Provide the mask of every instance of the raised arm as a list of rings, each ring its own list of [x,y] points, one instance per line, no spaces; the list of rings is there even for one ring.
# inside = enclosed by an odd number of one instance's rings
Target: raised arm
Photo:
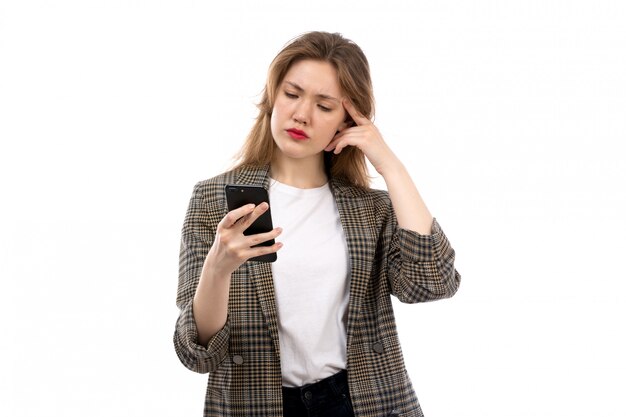
[[[425,235],[431,234],[433,218],[420,195],[412,179],[403,164],[386,143],[375,125],[367,118],[358,112],[350,101],[344,99],[343,103],[344,107],[356,124],[343,130],[334,137],[325,150],[332,151],[337,154],[347,146],[355,146],[361,149],[374,168],[385,180],[391,201],[400,227],[409,230]]]

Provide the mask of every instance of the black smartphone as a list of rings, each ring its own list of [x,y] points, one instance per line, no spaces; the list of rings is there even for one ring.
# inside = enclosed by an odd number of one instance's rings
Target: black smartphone
[[[225,186],[225,190],[228,212],[250,203],[258,205],[266,201],[269,205],[269,198],[267,190],[261,186],[247,185],[229,184]],[[273,225],[271,215],[271,208],[269,208],[244,231],[244,235],[250,235],[272,231]],[[277,253],[272,253],[251,258],[248,260],[264,262],[275,262],[277,258]],[[276,242],[272,239],[261,243],[256,246],[271,246]]]

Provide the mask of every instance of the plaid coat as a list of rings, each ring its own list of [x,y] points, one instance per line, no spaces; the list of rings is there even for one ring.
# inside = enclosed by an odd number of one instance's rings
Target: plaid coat
[[[417,417],[423,415],[405,368],[397,334],[390,295],[394,295],[407,304],[451,297],[458,288],[460,276],[454,267],[454,251],[435,219],[431,236],[425,236],[398,227],[388,194],[384,191],[359,189],[339,180],[331,179],[330,184],[337,205],[350,254],[350,288],[347,329],[347,364],[349,387],[356,417],[403,416]],[[182,230],[177,304],[180,309],[174,336],[175,350],[182,363],[192,371],[209,374],[205,403],[204,416],[218,417],[282,417],[281,371],[275,298],[270,264],[247,261],[232,274],[227,323],[205,346],[199,345],[192,307],[192,301],[200,276],[204,260],[213,241],[217,225],[227,212],[224,191],[225,184],[253,184],[268,187],[268,166],[259,169],[240,168],[199,183],[194,188]]]

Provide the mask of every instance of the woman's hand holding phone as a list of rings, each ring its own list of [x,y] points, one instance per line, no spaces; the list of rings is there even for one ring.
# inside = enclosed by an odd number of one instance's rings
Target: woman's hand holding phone
[[[282,229],[277,227],[268,232],[248,235],[244,235],[244,231],[265,212],[270,208],[268,203],[264,202],[258,205],[248,204],[230,211],[220,222],[217,227],[214,241],[205,260],[205,267],[210,266],[218,276],[228,276],[247,260],[252,258],[275,253],[283,246],[278,242],[270,246],[256,246],[262,243],[274,239],[281,234]]]
[[[281,234],[281,228],[275,228],[267,232],[245,235],[244,231],[256,220],[269,209],[268,202],[257,204],[246,204],[240,207],[229,211],[225,217],[220,221],[217,227],[214,241],[204,261],[201,275],[193,301],[193,312],[198,334],[198,341],[200,345],[206,346],[209,341],[227,322],[230,279],[232,273],[242,264],[251,258],[275,253],[282,247],[282,243],[275,243],[270,246],[255,246],[260,243],[273,239]]]

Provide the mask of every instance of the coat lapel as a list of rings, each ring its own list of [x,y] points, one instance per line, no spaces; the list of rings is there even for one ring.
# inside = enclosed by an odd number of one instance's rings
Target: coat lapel
[[[362,302],[368,288],[370,274],[375,251],[376,233],[375,228],[374,205],[368,194],[340,180],[332,179],[331,187],[338,209],[343,229],[345,234],[350,257],[350,290],[348,308],[347,339],[347,348],[349,353],[355,327],[359,320]]]
[[[275,293],[272,273],[271,270],[271,264],[266,262],[246,262],[245,266],[256,290],[258,299],[272,338],[274,347],[276,352],[280,352],[278,331],[277,310],[275,300]],[[235,180],[237,184],[254,185],[261,186],[269,190],[269,165],[258,168],[247,168],[240,171]]]

